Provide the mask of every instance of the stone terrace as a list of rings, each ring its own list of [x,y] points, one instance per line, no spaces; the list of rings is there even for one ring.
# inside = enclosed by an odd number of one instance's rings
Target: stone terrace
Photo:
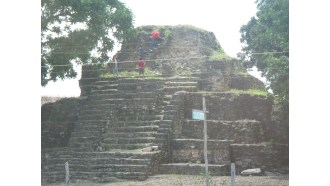
[[[90,90],[90,95],[88,95],[78,114],[78,120],[75,124],[68,142],[67,147],[58,148],[42,148],[42,178],[50,182],[54,182],[64,180],[64,163],[69,160],[70,168],[71,180],[86,179],[99,182],[106,182],[118,179],[132,179],[145,180],[147,176],[156,172],[160,162],[162,152],[149,149],[153,146],[158,146],[160,141],[156,139],[159,128],[171,118],[170,112],[165,109],[171,99],[173,92],[185,90],[186,91],[197,91],[197,78],[183,78],[155,79],[102,79],[95,81],[94,86],[89,86]]]

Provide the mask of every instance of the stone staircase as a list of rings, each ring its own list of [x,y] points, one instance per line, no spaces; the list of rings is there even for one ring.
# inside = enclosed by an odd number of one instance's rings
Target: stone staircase
[[[197,91],[197,78],[176,78],[164,80],[142,79],[126,79],[99,80],[95,82],[85,103],[81,108],[78,114],[79,119],[73,130],[67,147],[63,148],[44,148],[42,154],[42,179],[51,182],[63,181],[65,173],[64,164],[68,160],[70,168],[71,181],[85,180],[89,180],[97,182],[110,182],[119,179],[131,179],[144,180],[150,175],[157,165],[157,161],[160,151],[154,151],[149,147],[156,146],[161,146],[165,137],[162,132],[168,127],[174,113],[175,100],[172,100],[172,93],[179,91]]]

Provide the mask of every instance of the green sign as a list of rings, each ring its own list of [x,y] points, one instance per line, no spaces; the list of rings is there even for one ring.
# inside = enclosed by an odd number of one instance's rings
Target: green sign
[[[199,110],[192,109],[192,119],[199,120],[205,120],[205,115],[203,111]]]

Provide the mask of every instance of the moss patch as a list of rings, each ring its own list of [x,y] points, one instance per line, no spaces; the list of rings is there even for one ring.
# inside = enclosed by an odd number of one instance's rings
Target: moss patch
[[[237,89],[230,89],[232,90],[227,91],[231,93],[242,94],[240,93],[250,94],[257,95],[268,96],[269,93],[267,91],[256,89],[241,90]]]

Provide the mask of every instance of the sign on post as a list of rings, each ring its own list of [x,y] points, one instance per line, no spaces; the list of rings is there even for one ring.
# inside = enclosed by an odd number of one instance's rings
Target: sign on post
[[[203,111],[201,110],[192,109],[192,119],[198,120],[202,120],[204,124],[203,137],[204,135],[204,153],[205,169],[206,181],[206,185],[208,186],[210,185],[209,180],[208,166],[207,151],[207,129],[206,114],[204,114],[209,112],[207,110],[206,112],[206,107],[205,98],[204,95],[202,100],[203,104]]]
[[[199,120],[205,120],[205,116],[204,112],[200,110],[192,109],[192,119]]]

